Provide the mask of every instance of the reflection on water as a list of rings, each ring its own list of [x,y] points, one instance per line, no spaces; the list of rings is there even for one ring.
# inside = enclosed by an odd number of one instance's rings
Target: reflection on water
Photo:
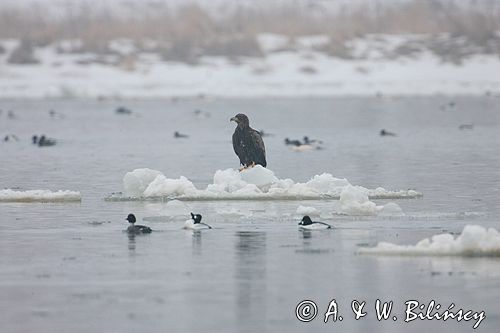
[[[127,233],[128,237],[128,246],[129,254],[131,254],[133,256],[135,254],[136,246],[136,240],[135,242],[136,235],[133,233]]]
[[[188,230],[187,233],[191,235],[192,239],[192,254],[195,255],[200,256],[202,253],[202,236],[203,232],[200,230]]]
[[[257,231],[240,231],[235,233],[236,240],[235,249],[235,268],[237,308],[237,317],[239,322],[245,330],[254,331],[260,331],[264,329],[267,314],[266,305],[266,233]]]
[[[312,232],[311,230],[303,229],[301,230],[300,231],[300,235],[301,233],[303,240],[304,238],[304,245],[309,245],[310,243],[311,242],[306,240],[309,240],[312,236]]]

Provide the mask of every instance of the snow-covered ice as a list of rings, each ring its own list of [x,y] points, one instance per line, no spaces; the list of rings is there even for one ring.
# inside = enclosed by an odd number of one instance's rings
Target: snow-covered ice
[[[373,96],[380,93],[387,95],[428,95],[445,94],[484,95],[486,91],[496,94],[500,93],[500,77],[493,74],[500,72],[500,58],[495,55],[472,54],[460,64],[444,63],[439,57],[427,50],[405,57],[394,59],[389,56],[404,40],[420,40],[425,37],[378,35],[353,40],[349,47],[355,50],[353,59],[341,59],[318,51],[317,47],[327,42],[324,35],[300,37],[288,51],[289,37],[264,34],[258,37],[264,57],[244,58],[237,65],[224,57],[202,56],[196,66],[178,62],[162,61],[158,54],[147,51],[135,53],[130,66],[125,60],[134,49],[127,40],[115,40],[110,43],[110,48],[121,55],[110,55],[109,64],[98,63],[96,54],[86,53],[79,54],[58,52],[58,45],[50,45],[35,48],[35,56],[41,63],[33,65],[13,65],[5,63],[7,56],[19,42],[12,40],[0,40],[0,44],[8,51],[0,57],[0,98],[156,98],[210,96],[227,97],[255,97],[272,96],[295,97],[318,96]],[[58,44],[65,45],[67,41],[60,41]]]
[[[351,185],[346,179],[336,178],[328,173],[316,175],[305,183],[297,182],[291,179],[280,179],[270,170],[258,165],[253,168],[240,172],[234,169],[219,170],[214,173],[213,182],[204,189],[199,189],[187,178],[183,176],[176,179],[168,178],[159,171],[148,169],[136,169],[124,175],[123,184],[125,196],[113,194],[106,200],[138,200],[153,198],[189,200],[274,199],[339,199],[344,192],[343,206],[346,214],[355,210],[372,211],[383,209],[365,200],[364,196],[371,198],[412,198],[421,196],[422,194],[413,190],[390,191],[379,187],[373,190],[357,186],[354,190]],[[363,198],[353,191],[359,191],[363,193]]]
[[[143,193],[151,182],[159,175],[161,175],[161,172],[154,170],[146,168],[139,169],[135,169],[134,171],[127,173],[123,179],[123,185],[125,193],[131,194],[134,193]]]
[[[400,206],[393,202],[390,202],[384,205],[377,205],[373,202],[369,200],[370,190],[360,186],[354,186],[350,185],[345,186],[340,194],[340,199],[339,201],[340,205],[337,213],[348,215],[372,215],[403,216],[404,214]],[[386,190],[378,187],[376,190],[370,193],[376,193],[383,194]]]
[[[320,212],[317,208],[313,207],[300,205],[301,206],[297,207],[296,214],[304,216],[304,215],[313,216],[320,216]]]
[[[81,201],[81,196],[80,192],[76,191],[62,190],[55,191],[45,190],[33,190],[21,191],[9,189],[0,190],[0,202],[70,202]]]
[[[228,218],[248,218],[252,216],[252,212],[245,212],[239,209],[235,208],[231,208],[227,209],[216,209],[217,215],[222,216]]]
[[[378,211],[382,210],[384,206],[378,206],[373,202],[369,200],[368,195],[368,191],[365,187],[348,185],[345,186],[340,194],[340,205],[339,212],[349,215],[376,215]]]
[[[500,256],[500,233],[494,228],[487,228],[477,225],[466,225],[459,236],[455,238],[450,234],[443,234],[435,235],[430,238],[426,238],[420,241],[415,245],[398,245],[385,242],[381,242],[376,246],[372,248],[362,248],[358,250],[359,253],[366,254],[397,255],[424,256],[444,256],[448,255],[453,256]]]
[[[379,210],[379,215],[388,216],[405,216],[405,214],[399,205],[393,202],[389,202],[383,205],[383,208],[380,212]]]

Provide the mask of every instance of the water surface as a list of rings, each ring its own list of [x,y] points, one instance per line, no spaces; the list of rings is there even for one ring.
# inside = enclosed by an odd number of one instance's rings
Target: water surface
[[[430,98],[244,99],[173,101],[167,100],[137,101],[1,101],[0,134],[15,133],[22,141],[0,144],[0,188],[81,190],[82,203],[0,203],[0,325],[2,332],[89,332],[155,332],[174,331],[251,332],[330,331],[337,328],[346,331],[420,332],[424,329],[469,332],[474,322],[403,321],[405,300],[415,299],[427,304],[432,298],[445,307],[452,303],[461,308],[487,312],[480,329],[485,332],[495,332],[500,324],[499,295],[500,260],[496,258],[426,257],[392,257],[355,255],[359,246],[372,246],[381,240],[407,245],[440,232],[459,233],[466,223],[498,228],[500,181],[500,99],[454,97],[455,107],[442,107],[452,99],[434,96]],[[241,111],[250,117],[252,127],[275,134],[265,139],[269,166],[278,177],[304,181],[324,171],[368,188],[415,189],[425,194],[421,199],[397,201],[407,216],[399,217],[354,217],[333,215],[338,201],[275,201],[187,202],[188,208],[201,214],[215,229],[204,232],[189,232],[181,229],[184,217],[171,215],[164,202],[106,202],[102,199],[110,193],[122,190],[122,177],[128,171],[141,167],[156,168],[172,179],[184,175],[201,188],[210,183],[216,169],[236,168],[238,163],[230,142],[234,126],[228,119]],[[318,208],[335,230],[308,232],[298,231],[295,210],[301,204]],[[305,135],[325,141],[325,150],[301,153],[292,152],[283,145],[284,138],[299,139]],[[127,237],[125,216],[132,212],[157,232],[143,237]],[[320,312],[314,322],[302,323],[295,318],[295,306],[304,299],[316,300]],[[377,322],[373,311],[375,299],[393,300],[397,321]],[[337,300],[344,321],[324,324],[321,317],[331,299]],[[59,140],[55,147],[39,148],[30,144],[32,134],[45,134]],[[354,299],[367,301],[368,317],[355,321],[349,305]],[[132,115],[116,115],[113,110],[122,104],[133,110]],[[244,217],[222,215],[233,208],[250,216]],[[379,137],[382,128],[398,133],[398,137]],[[188,140],[173,139],[175,130],[191,135]],[[194,109],[210,112],[210,116],[195,116]],[[460,124],[474,124],[473,130],[459,130]],[[8,119],[5,110],[15,110],[16,119]],[[48,114],[51,109],[58,113],[54,118]]]

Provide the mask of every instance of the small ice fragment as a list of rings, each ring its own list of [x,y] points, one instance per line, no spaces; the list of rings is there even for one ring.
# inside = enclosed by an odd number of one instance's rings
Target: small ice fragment
[[[33,190],[21,191],[9,189],[0,190],[0,202],[68,202],[81,201],[81,196],[80,192],[76,191],[62,190],[55,191],[45,190]]]
[[[318,216],[320,215],[320,211],[317,209],[313,207],[300,205],[297,209],[296,212],[297,215],[302,215],[302,216],[306,215],[313,216]]]
[[[478,225],[466,225],[459,236],[455,238],[450,234],[441,234],[435,235],[430,238],[426,238],[420,241],[415,245],[400,245],[384,242],[377,243],[377,246],[370,248],[360,248],[357,253],[366,254],[397,255],[424,256],[422,255],[433,256],[500,256],[500,234],[496,229],[492,228],[487,229]]]
[[[357,186],[347,185],[342,191],[340,195],[340,205],[339,212],[349,215],[376,215],[379,211],[383,209],[383,206],[378,206],[373,202],[369,200],[368,195],[368,191],[365,187]]]

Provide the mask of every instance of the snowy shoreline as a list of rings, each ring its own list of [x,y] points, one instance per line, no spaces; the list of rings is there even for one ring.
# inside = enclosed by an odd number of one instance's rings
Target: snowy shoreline
[[[0,99],[142,99],[165,98],[221,98],[299,97],[402,96],[441,96],[460,95],[471,96],[500,95],[500,77],[487,79],[490,74],[500,72],[500,58],[489,56],[477,56],[460,66],[450,65],[440,65],[436,58],[429,62],[423,59],[408,61],[404,64],[384,62],[351,61],[325,58],[321,63],[316,64],[318,74],[302,74],[296,67],[300,67],[298,59],[286,60],[286,55],[271,56],[273,62],[281,62],[290,68],[280,68],[269,74],[253,74],[251,68],[257,60],[249,60],[248,64],[235,67],[229,64],[193,66],[182,64],[159,63],[148,67],[140,72],[129,72],[103,65],[90,65],[84,66],[72,65],[56,68],[38,65],[0,67]],[[356,72],[360,68],[374,71],[369,74]],[[299,56],[289,55],[294,58]]]
[[[318,36],[305,37],[295,43],[295,49],[290,51],[278,51],[286,45],[281,36],[263,35],[259,40],[264,53],[263,57],[243,57],[235,58],[201,56],[196,65],[161,59],[160,54],[134,49],[129,40],[122,40],[112,43],[114,54],[102,55],[64,51],[65,43],[36,48],[34,54],[38,64],[8,64],[7,58],[19,44],[17,40],[0,40],[0,44],[6,51],[0,55],[0,100],[13,99],[118,99],[197,98],[328,97],[371,96],[434,96],[439,95],[500,96],[500,77],[494,73],[500,73],[500,57],[496,55],[474,54],[468,56],[459,64],[445,62],[432,52],[424,49],[417,54],[392,58],[393,49],[403,41],[412,40],[413,36],[378,36],[352,41],[353,59],[344,59],[330,56],[317,50],[325,38]]]

